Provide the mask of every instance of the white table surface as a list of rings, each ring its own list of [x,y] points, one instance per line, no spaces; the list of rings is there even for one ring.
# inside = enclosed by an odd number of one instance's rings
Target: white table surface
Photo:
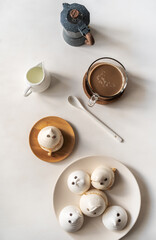
[[[45,0],[0,0],[0,82],[1,86],[0,97],[0,143],[1,147],[0,154],[0,240],[32,240],[71,239],[60,227],[56,219],[52,206],[52,195],[57,178],[67,165],[82,157],[90,155],[100,155],[109,156],[119,160],[129,168],[135,176],[140,187],[142,199],[141,211],[137,222],[133,228],[123,239],[128,240],[138,240],[155,239],[156,231],[155,223],[156,209],[156,190],[155,186],[156,178],[155,170],[156,166],[156,149],[155,145],[156,119],[155,109],[156,99],[156,64],[155,60],[156,52],[155,48],[156,38],[155,24],[156,20],[156,2],[151,0],[130,1],[126,0],[86,0],[77,2],[84,4],[90,12],[91,18],[90,25],[96,41],[94,46],[71,47],[65,43],[62,37],[62,27],[59,20],[63,1]],[[87,107],[87,98],[83,91],[82,84],[83,75],[92,61],[103,56],[110,56],[118,59],[125,65],[129,73],[129,82],[126,92],[117,102],[103,106],[97,104],[92,108]],[[56,116],[66,119],[72,126],[76,135],[76,143],[72,154],[65,160],[55,164],[41,161],[31,152],[28,139],[30,130],[35,122],[46,116]],[[27,98],[23,97],[24,87],[24,77],[27,70],[42,61],[52,76],[52,83],[50,88],[42,94],[33,93]],[[80,98],[88,109],[100,119],[111,127],[125,139],[125,143],[118,143],[107,134],[82,112],[72,108],[67,101],[68,95],[74,95]]]

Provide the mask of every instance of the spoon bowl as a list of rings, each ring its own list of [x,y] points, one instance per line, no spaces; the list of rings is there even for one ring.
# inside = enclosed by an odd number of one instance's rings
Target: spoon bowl
[[[84,108],[80,101],[78,100],[79,99],[74,96],[69,96],[68,98],[68,102],[73,106],[77,108],[85,110],[84,109]]]

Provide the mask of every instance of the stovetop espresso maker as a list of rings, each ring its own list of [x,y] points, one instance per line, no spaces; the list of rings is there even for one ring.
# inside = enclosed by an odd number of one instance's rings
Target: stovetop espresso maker
[[[65,3],[63,3],[63,10],[61,13],[61,23],[63,27],[63,37],[66,42],[70,45],[75,46],[79,46],[85,44],[89,45],[93,45],[94,44],[94,40],[92,35],[88,26],[90,21],[90,15],[89,11],[85,8],[85,6],[75,3],[71,4]]]

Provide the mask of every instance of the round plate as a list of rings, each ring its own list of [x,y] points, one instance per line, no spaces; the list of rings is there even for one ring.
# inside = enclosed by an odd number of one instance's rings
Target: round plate
[[[73,130],[69,123],[63,119],[58,117],[53,116],[49,116],[39,120],[32,128],[30,132],[29,138],[29,142],[31,149],[36,156],[42,160],[49,162],[56,162],[60,161],[64,159],[72,152],[75,142],[75,135]],[[61,149],[53,153],[52,156],[48,156],[48,152],[43,150],[39,145],[38,142],[37,137],[40,130],[47,126],[54,126],[60,129],[64,138],[64,143]]]
[[[73,163],[66,168],[59,177],[55,186],[53,197],[53,204],[55,213],[58,219],[61,209],[67,205],[75,205],[79,206],[79,202],[80,196],[72,193],[67,186],[67,179],[70,173],[75,170],[83,170],[91,174],[96,167],[103,164],[109,167],[116,168],[117,170],[115,174],[115,182],[110,190],[105,191],[108,197],[109,205],[119,205],[125,208],[128,214],[128,221],[127,225],[123,230],[114,232],[107,230],[103,225],[101,216],[93,218],[85,217],[84,225],[82,227],[78,232],[72,233],[67,233],[70,235],[76,240],[82,239],[89,240],[94,240],[96,239],[101,240],[105,239],[110,240],[116,240],[121,238],[128,233],[135,223],[138,217],[140,209],[141,203],[141,197],[139,187],[137,183],[135,178],[128,168],[118,161],[114,159],[108,157],[96,156],[91,156],[82,158]]]

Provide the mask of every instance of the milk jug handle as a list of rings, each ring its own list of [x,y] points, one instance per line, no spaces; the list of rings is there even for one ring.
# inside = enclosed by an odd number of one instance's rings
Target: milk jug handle
[[[30,95],[32,93],[31,88],[31,86],[29,86],[25,89],[24,94],[25,98],[26,97]]]

